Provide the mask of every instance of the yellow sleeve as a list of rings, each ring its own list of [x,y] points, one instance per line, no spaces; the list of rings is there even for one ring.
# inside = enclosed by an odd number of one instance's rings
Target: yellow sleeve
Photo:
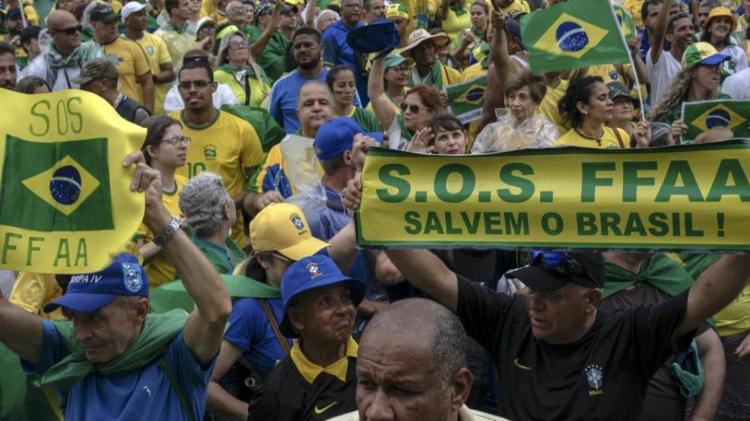
[[[243,168],[247,169],[259,166],[263,161],[264,158],[261,144],[255,129],[249,124],[243,121],[237,123],[242,125],[240,133],[240,139],[242,143],[240,151],[240,158]]]
[[[136,78],[151,73],[151,68],[147,57],[145,52],[141,46],[134,42],[131,42],[131,48],[134,60],[134,67]]]
[[[171,65],[172,63],[172,59],[168,49],[164,40],[159,37],[152,37],[154,44],[158,51],[157,60],[160,66],[168,64]],[[155,69],[156,74],[161,71],[161,69]],[[176,71],[178,69],[172,69]]]
[[[63,294],[62,288],[57,283],[53,275],[39,274],[35,273],[21,272],[18,276],[12,290],[9,301],[15,305],[33,314],[40,314],[44,305]]]

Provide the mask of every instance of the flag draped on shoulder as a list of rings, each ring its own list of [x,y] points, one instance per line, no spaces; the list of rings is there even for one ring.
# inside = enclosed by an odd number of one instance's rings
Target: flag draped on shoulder
[[[521,18],[522,40],[528,51],[530,67],[533,73],[538,74],[602,64],[619,64],[629,62],[628,52],[618,29],[619,25],[608,0],[575,0],[559,4],[548,9],[537,11]]]
[[[133,169],[124,169],[121,164],[124,157],[140,147],[145,137],[145,130],[122,119],[112,106],[96,95],[82,91],[70,90],[49,94],[26,95],[0,89],[0,103],[14,105],[0,115],[0,268],[22,271],[56,274],[93,272],[107,265],[111,255],[121,250],[138,228],[144,212],[144,196],[129,191]]]

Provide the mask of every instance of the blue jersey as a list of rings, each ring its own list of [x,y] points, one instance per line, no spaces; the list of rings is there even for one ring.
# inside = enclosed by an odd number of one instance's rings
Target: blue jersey
[[[159,365],[159,358],[140,369],[104,376],[91,373],[73,385],[67,392],[61,393],[60,397],[64,408],[65,420],[188,420],[170,381]],[[207,387],[215,360],[203,367],[195,358],[184,342],[181,331],[167,347],[162,358],[173,372],[190,405],[194,419],[200,419],[205,409]],[[38,362],[34,365],[24,360],[23,367],[27,372],[42,373],[67,356],[69,352],[51,321],[43,321],[43,341]]]

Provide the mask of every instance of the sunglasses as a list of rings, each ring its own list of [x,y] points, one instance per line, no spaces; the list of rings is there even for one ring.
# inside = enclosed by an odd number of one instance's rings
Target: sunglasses
[[[231,42],[229,45],[230,48],[234,50],[246,49],[249,46],[248,42],[244,41],[239,41],[241,42]]]
[[[189,145],[191,143],[191,139],[190,137],[182,136],[176,136],[171,138],[161,140],[164,144],[165,143],[175,146],[179,144]]]
[[[422,108],[418,105],[414,104],[401,103],[401,109],[404,113],[407,109],[412,112],[410,113],[417,114],[421,109]]]
[[[61,29],[50,29],[50,32],[55,33],[63,33],[67,35],[73,35],[82,31],[82,25],[78,25],[73,27]]]
[[[199,89],[203,89],[207,87],[211,82],[210,82],[206,80],[200,80],[196,81],[182,81],[178,83],[178,87],[181,89],[188,90],[195,86],[195,88]]]

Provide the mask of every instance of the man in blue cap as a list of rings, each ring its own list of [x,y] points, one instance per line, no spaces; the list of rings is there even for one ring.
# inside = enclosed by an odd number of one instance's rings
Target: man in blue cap
[[[356,383],[356,356],[359,348],[352,336],[357,306],[364,297],[365,287],[363,282],[343,275],[331,259],[324,255],[316,255],[299,260],[288,267],[281,281],[281,292],[284,305],[284,315],[279,328],[285,336],[298,338],[287,357],[278,364],[268,376],[258,397],[249,405],[250,419],[281,421],[316,420],[328,419],[356,409],[355,399]]]
[[[138,162],[130,190],[146,193],[146,208],[144,222],[156,235],[154,240],[177,270],[197,308],[189,316],[180,310],[162,315],[149,315],[148,280],[136,257],[126,254],[118,255],[109,266],[98,272],[72,276],[65,294],[45,307],[46,312],[61,306],[69,321],[57,322],[45,320],[12,305],[0,292],[0,341],[21,357],[24,369],[38,375],[42,386],[53,386],[59,393],[66,420],[94,419],[121,420],[143,419],[164,420],[199,420],[203,416],[207,384],[221,343],[224,326],[232,307],[226,288],[213,267],[180,229],[180,223],[162,206],[160,174],[144,164],[142,154],[138,152],[127,157],[124,163],[126,167]]]

